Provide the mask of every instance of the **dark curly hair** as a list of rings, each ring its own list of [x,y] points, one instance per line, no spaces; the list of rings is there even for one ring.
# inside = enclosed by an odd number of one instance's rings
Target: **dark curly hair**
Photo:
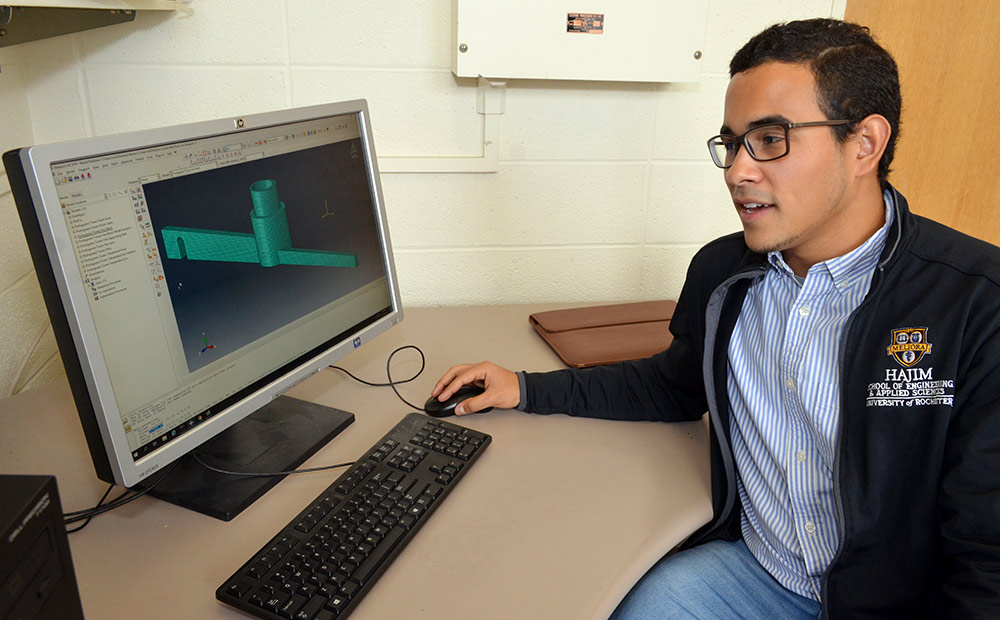
[[[889,120],[891,135],[878,167],[879,182],[885,189],[897,138],[899,134],[901,99],[897,65],[891,55],[874,40],[866,27],[834,19],[811,19],[773,25],[755,36],[734,55],[730,64],[730,76],[771,61],[808,64],[815,78],[819,106],[829,119],[847,119],[852,123],[832,128],[842,143],[856,130],[858,123],[870,114],[879,114]]]

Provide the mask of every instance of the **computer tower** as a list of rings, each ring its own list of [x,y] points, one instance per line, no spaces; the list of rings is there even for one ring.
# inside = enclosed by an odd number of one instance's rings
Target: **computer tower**
[[[4,620],[80,620],[84,618],[55,480],[53,476],[0,475],[0,617]]]

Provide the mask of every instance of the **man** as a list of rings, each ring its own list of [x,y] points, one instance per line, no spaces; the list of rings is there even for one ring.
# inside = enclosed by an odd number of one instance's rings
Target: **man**
[[[538,412],[636,420],[693,420],[710,411],[713,519],[638,582],[616,612],[619,618],[1000,618],[1000,250],[910,213],[906,201],[887,181],[899,121],[900,99],[896,63],[861,27],[833,20],[811,20],[774,26],[757,35],[733,57],[721,133],[708,142],[713,160],[723,171],[744,231],[709,243],[693,259],[670,327],[675,338],[668,350],[644,360],[592,369],[516,374],[487,363],[449,369],[433,390],[442,399],[464,384],[477,383],[487,390],[459,406],[459,413],[495,406]]]

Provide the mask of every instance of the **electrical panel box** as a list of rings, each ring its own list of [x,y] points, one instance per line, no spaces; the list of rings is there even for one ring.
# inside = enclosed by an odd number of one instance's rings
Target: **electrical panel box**
[[[452,72],[459,77],[655,82],[695,82],[699,80],[709,0],[506,0],[452,0]]]

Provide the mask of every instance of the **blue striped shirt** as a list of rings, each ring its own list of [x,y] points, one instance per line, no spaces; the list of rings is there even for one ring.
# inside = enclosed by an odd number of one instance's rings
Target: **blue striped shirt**
[[[768,255],[771,268],[751,284],[729,346],[728,388],[732,415],[730,425],[733,451],[738,473],[737,486],[742,505],[742,533],[748,547],[764,568],[789,590],[819,601],[822,575],[837,551],[839,535],[834,503],[833,476],[840,412],[838,352],[845,322],[867,294],[894,215],[890,196],[885,194],[885,225],[864,243],[848,254],[813,265],[804,280],[795,276],[778,251]]]

